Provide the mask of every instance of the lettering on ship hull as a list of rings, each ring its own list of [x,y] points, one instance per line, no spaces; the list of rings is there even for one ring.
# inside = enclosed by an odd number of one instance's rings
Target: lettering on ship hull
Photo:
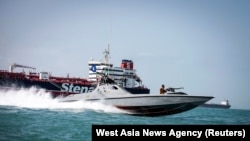
[[[94,89],[95,88],[91,86],[87,87],[89,86],[78,86],[71,83],[72,84],[68,83],[62,83],[62,90],[60,91],[64,91],[65,93],[65,91],[69,92],[78,93],[88,93],[93,91]]]

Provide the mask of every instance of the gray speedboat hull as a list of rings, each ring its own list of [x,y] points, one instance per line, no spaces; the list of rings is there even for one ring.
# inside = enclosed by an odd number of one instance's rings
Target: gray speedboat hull
[[[147,116],[155,116],[168,115],[175,114],[190,110],[203,104],[213,98],[212,96],[191,96],[184,93],[179,93],[163,94],[165,95],[159,94],[139,94],[135,95],[128,92],[121,87],[116,85],[108,84],[104,84],[98,86],[93,92],[81,94],[71,95],[61,99],[61,102],[67,102],[78,101],[80,100],[85,101],[100,102],[107,105],[111,105],[123,110],[132,115]]]

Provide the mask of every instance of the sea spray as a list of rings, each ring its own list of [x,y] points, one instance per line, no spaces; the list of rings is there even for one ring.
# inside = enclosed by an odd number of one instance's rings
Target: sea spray
[[[0,105],[7,106],[13,106],[23,108],[41,109],[60,110],[69,110],[73,112],[81,112],[88,109],[88,110],[92,110],[100,112],[115,113],[120,113],[124,112],[120,110],[115,107],[109,105],[105,105],[100,102],[77,101],[73,102],[59,102],[60,98],[61,97],[55,98],[53,98],[50,93],[42,89],[36,90],[38,89],[31,87],[33,88],[26,89],[14,90],[14,89],[6,91],[0,91]]]

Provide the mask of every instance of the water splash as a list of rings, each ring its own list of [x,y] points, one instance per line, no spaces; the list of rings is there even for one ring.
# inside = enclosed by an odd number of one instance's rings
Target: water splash
[[[30,88],[28,89],[12,90],[4,91],[0,91],[0,105],[7,106],[14,106],[22,108],[42,109],[61,110],[67,110],[71,109],[74,111],[78,110],[83,111],[88,109],[89,110],[101,111],[111,113],[119,113],[123,112],[115,107],[96,102],[79,101],[73,102],[59,102],[59,98],[52,98],[52,95],[48,92],[42,89],[38,90],[34,88]]]

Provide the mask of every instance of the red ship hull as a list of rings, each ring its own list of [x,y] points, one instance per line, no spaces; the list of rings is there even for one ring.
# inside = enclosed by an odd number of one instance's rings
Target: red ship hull
[[[37,89],[38,90],[42,89],[50,93],[53,97],[62,96],[66,96],[72,94],[85,93],[90,92],[94,90],[96,86],[96,83],[91,82],[86,79],[80,78],[58,77],[53,76],[49,76],[49,79],[44,79],[40,78],[39,73],[32,73],[26,74],[22,72],[16,72],[0,71],[0,89],[3,90],[19,90],[23,88],[29,88],[33,87]],[[133,88],[124,88],[126,89],[130,92],[134,94],[144,93],[149,93],[149,89],[145,88],[137,87]]]

